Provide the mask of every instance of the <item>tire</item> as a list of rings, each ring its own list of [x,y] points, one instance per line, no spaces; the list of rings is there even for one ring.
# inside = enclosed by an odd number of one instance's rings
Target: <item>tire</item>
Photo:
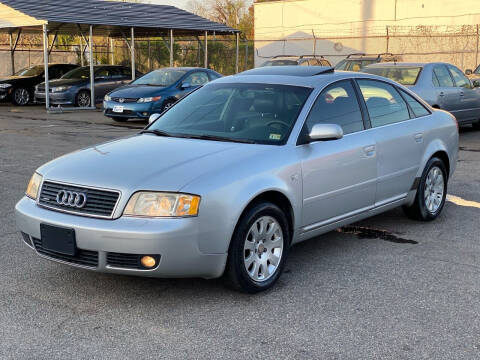
[[[472,126],[474,130],[480,130],[480,121],[478,121],[474,123],[473,122]]]
[[[235,289],[247,293],[255,293],[266,290],[271,287],[278,279],[283,271],[289,250],[290,242],[290,231],[286,215],[278,206],[268,202],[260,202],[250,207],[242,216],[237,225],[231,241],[226,268],[225,277],[229,286]]]
[[[161,113],[165,112],[167,110],[174,105],[176,101],[169,99],[171,100],[166,100],[163,104],[161,109]]]
[[[431,221],[437,218],[441,212],[444,206],[448,187],[448,176],[445,165],[441,159],[434,157],[428,161],[422,174],[415,198],[414,203],[410,206],[404,206],[403,209],[405,214],[411,219],[423,221]],[[431,199],[436,199],[432,203]],[[435,176],[441,176],[441,179]],[[427,196],[429,192],[430,196]]]
[[[75,105],[78,107],[89,107],[91,104],[90,92],[85,90],[81,90],[76,96],[75,101]]]
[[[31,95],[28,89],[27,89],[20,87],[14,90],[12,94],[12,104],[16,105],[17,106],[23,106],[28,105],[28,104],[31,100]]]
[[[113,120],[117,122],[126,122],[128,119],[129,118],[119,117],[112,117]]]

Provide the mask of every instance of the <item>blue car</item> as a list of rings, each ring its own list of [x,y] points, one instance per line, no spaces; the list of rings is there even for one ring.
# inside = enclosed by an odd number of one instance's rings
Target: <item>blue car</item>
[[[222,77],[222,75],[212,70],[201,68],[193,68],[181,67],[179,68],[164,68],[152,71],[139,78],[127,85],[116,89],[105,96],[103,104],[105,116],[109,117],[116,121],[125,121],[132,118],[141,119],[148,119],[151,114],[156,113],[161,113],[170,107],[177,101],[199,87],[215,79]]]

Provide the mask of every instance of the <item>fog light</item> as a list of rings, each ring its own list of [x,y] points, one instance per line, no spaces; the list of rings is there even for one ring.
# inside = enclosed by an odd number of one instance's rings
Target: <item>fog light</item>
[[[140,261],[143,267],[144,266],[146,268],[152,268],[156,266],[157,262],[155,258],[151,256],[143,256]]]
[[[147,112],[143,112],[144,117],[145,116],[149,116],[149,113]]]

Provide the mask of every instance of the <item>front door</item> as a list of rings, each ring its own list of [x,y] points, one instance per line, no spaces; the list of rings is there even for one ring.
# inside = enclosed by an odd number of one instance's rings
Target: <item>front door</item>
[[[376,184],[376,153],[375,140],[371,131],[365,131],[363,118],[356,93],[353,84],[349,79],[330,84],[318,97],[307,119],[302,132],[302,137],[309,133],[313,125],[318,123],[337,124],[343,128],[344,138],[337,140],[321,141],[300,145],[298,149],[302,160],[303,192],[303,225],[305,232],[356,214],[372,207],[374,203]]]
[[[459,121],[465,121],[478,120],[480,117],[480,93],[478,89],[474,89],[470,81],[459,69],[452,65],[448,65],[448,69],[454,80],[456,86],[459,92],[459,100],[457,106],[457,112]]]
[[[434,66],[433,73],[433,78],[432,80],[434,84],[436,95],[437,100],[438,98],[438,104],[442,110],[446,110],[450,112],[459,119],[461,118],[462,114],[458,112],[459,108],[458,104],[460,100],[460,92],[456,86],[450,73],[445,65],[440,64]]]

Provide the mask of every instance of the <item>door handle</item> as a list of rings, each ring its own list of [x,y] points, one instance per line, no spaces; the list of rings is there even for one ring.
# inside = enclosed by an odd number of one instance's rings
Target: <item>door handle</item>
[[[462,90],[460,93],[460,96],[464,96],[464,92]]]
[[[443,97],[445,95],[443,91],[439,93],[439,96]]]
[[[423,134],[421,133],[419,133],[414,136],[415,140],[417,143],[421,143],[423,140]]]
[[[375,155],[375,145],[370,145],[363,148],[364,152],[367,157],[371,157]]]

